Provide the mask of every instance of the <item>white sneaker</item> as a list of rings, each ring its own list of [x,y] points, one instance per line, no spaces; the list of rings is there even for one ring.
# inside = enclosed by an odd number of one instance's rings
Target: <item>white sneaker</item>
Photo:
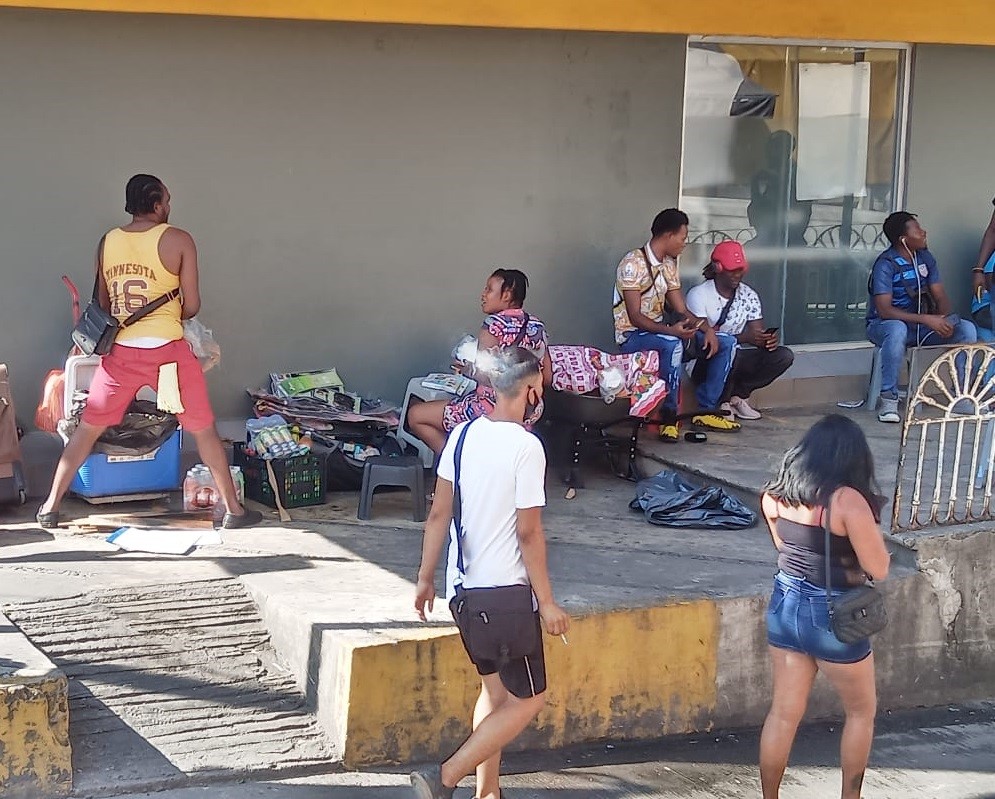
[[[730,403],[728,402],[724,402],[720,405],[719,409],[727,418],[731,419],[735,419],[735,413]]]
[[[901,423],[901,418],[898,409],[898,399],[894,399],[881,397],[878,413],[878,418],[880,422],[889,423]]]
[[[731,397],[729,404],[736,417],[745,420],[756,420],[762,418],[761,413],[751,407],[745,399],[737,397]]]

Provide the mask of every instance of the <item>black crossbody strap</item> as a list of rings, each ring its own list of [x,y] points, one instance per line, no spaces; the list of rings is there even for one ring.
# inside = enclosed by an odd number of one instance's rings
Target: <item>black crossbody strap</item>
[[[92,293],[91,298],[92,302],[98,303],[98,291],[100,274],[99,269],[95,275]]]
[[[457,441],[454,456],[453,512],[453,516],[456,535],[457,557],[457,570],[460,575],[465,574],[465,565],[462,547],[462,541],[464,534],[462,522],[462,501],[460,485],[460,479],[462,452],[468,430],[473,421],[464,426]]]
[[[162,295],[132,314],[119,325],[121,329],[132,325],[144,317],[176,298],[180,296],[180,289],[178,288]]]
[[[830,617],[834,615],[831,592],[831,575],[830,552],[831,535],[830,528],[830,512],[828,503],[825,507],[824,520],[823,524],[825,536],[825,562],[826,592],[828,609]]]
[[[530,321],[530,317],[527,312],[523,312],[523,321],[522,326],[516,337],[512,343],[511,347],[519,347],[527,334],[527,327]]]
[[[100,275],[102,270],[103,251],[106,238],[106,233],[101,239],[98,245],[97,256],[97,268],[96,268],[91,299],[94,304],[99,304],[98,297],[98,291]]]
[[[739,286],[737,285],[734,289],[732,297],[725,304],[715,324],[712,329],[717,332],[718,332],[727,319],[737,295]]]

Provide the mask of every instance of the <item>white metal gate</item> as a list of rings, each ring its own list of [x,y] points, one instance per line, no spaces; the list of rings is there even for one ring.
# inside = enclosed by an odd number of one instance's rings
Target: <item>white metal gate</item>
[[[995,517],[992,499],[995,470],[993,466],[993,440],[995,426],[995,347],[976,343],[947,349],[927,367],[920,380],[914,381],[915,369],[913,365],[908,406],[903,426],[891,529],[901,531],[987,520]]]

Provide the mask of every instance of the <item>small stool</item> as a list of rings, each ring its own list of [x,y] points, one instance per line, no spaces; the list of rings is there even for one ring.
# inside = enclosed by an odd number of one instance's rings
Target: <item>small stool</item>
[[[880,394],[882,381],[881,366],[881,347],[875,346],[873,351],[872,360],[864,406],[865,411],[876,412]],[[907,373],[911,373],[912,348],[906,348],[905,363]],[[904,397],[908,394],[899,389],[899,398]]]
[[[423,466],[421,458],[416,456],[407,456],[393,457],[380,455],[368,458],[364,465],[363,480],[357,518],[361,520],[369,520],[373,496],[376,489],[381,486],[405,486],[412,492],[413,520],[420,523],[426,519],[426,503]]]

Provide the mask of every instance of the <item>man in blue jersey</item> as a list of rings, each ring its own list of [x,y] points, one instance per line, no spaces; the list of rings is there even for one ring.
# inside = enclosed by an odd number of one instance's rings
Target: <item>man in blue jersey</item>
[[[898,378],[906,347],[913,346],[972,343],[978,341],[975,325],[951,313],[951,303],[942,283],[935,259],[927,247],[927,235],[914,214],[901,210],[890,215],[884,222],[883,231],[891,246],[876,258],[868,283],[870,297],[867,316],[867,338],[881,349],[881,391],[878,417],[881,422],[897,423],[902,420],[898,410]]]

